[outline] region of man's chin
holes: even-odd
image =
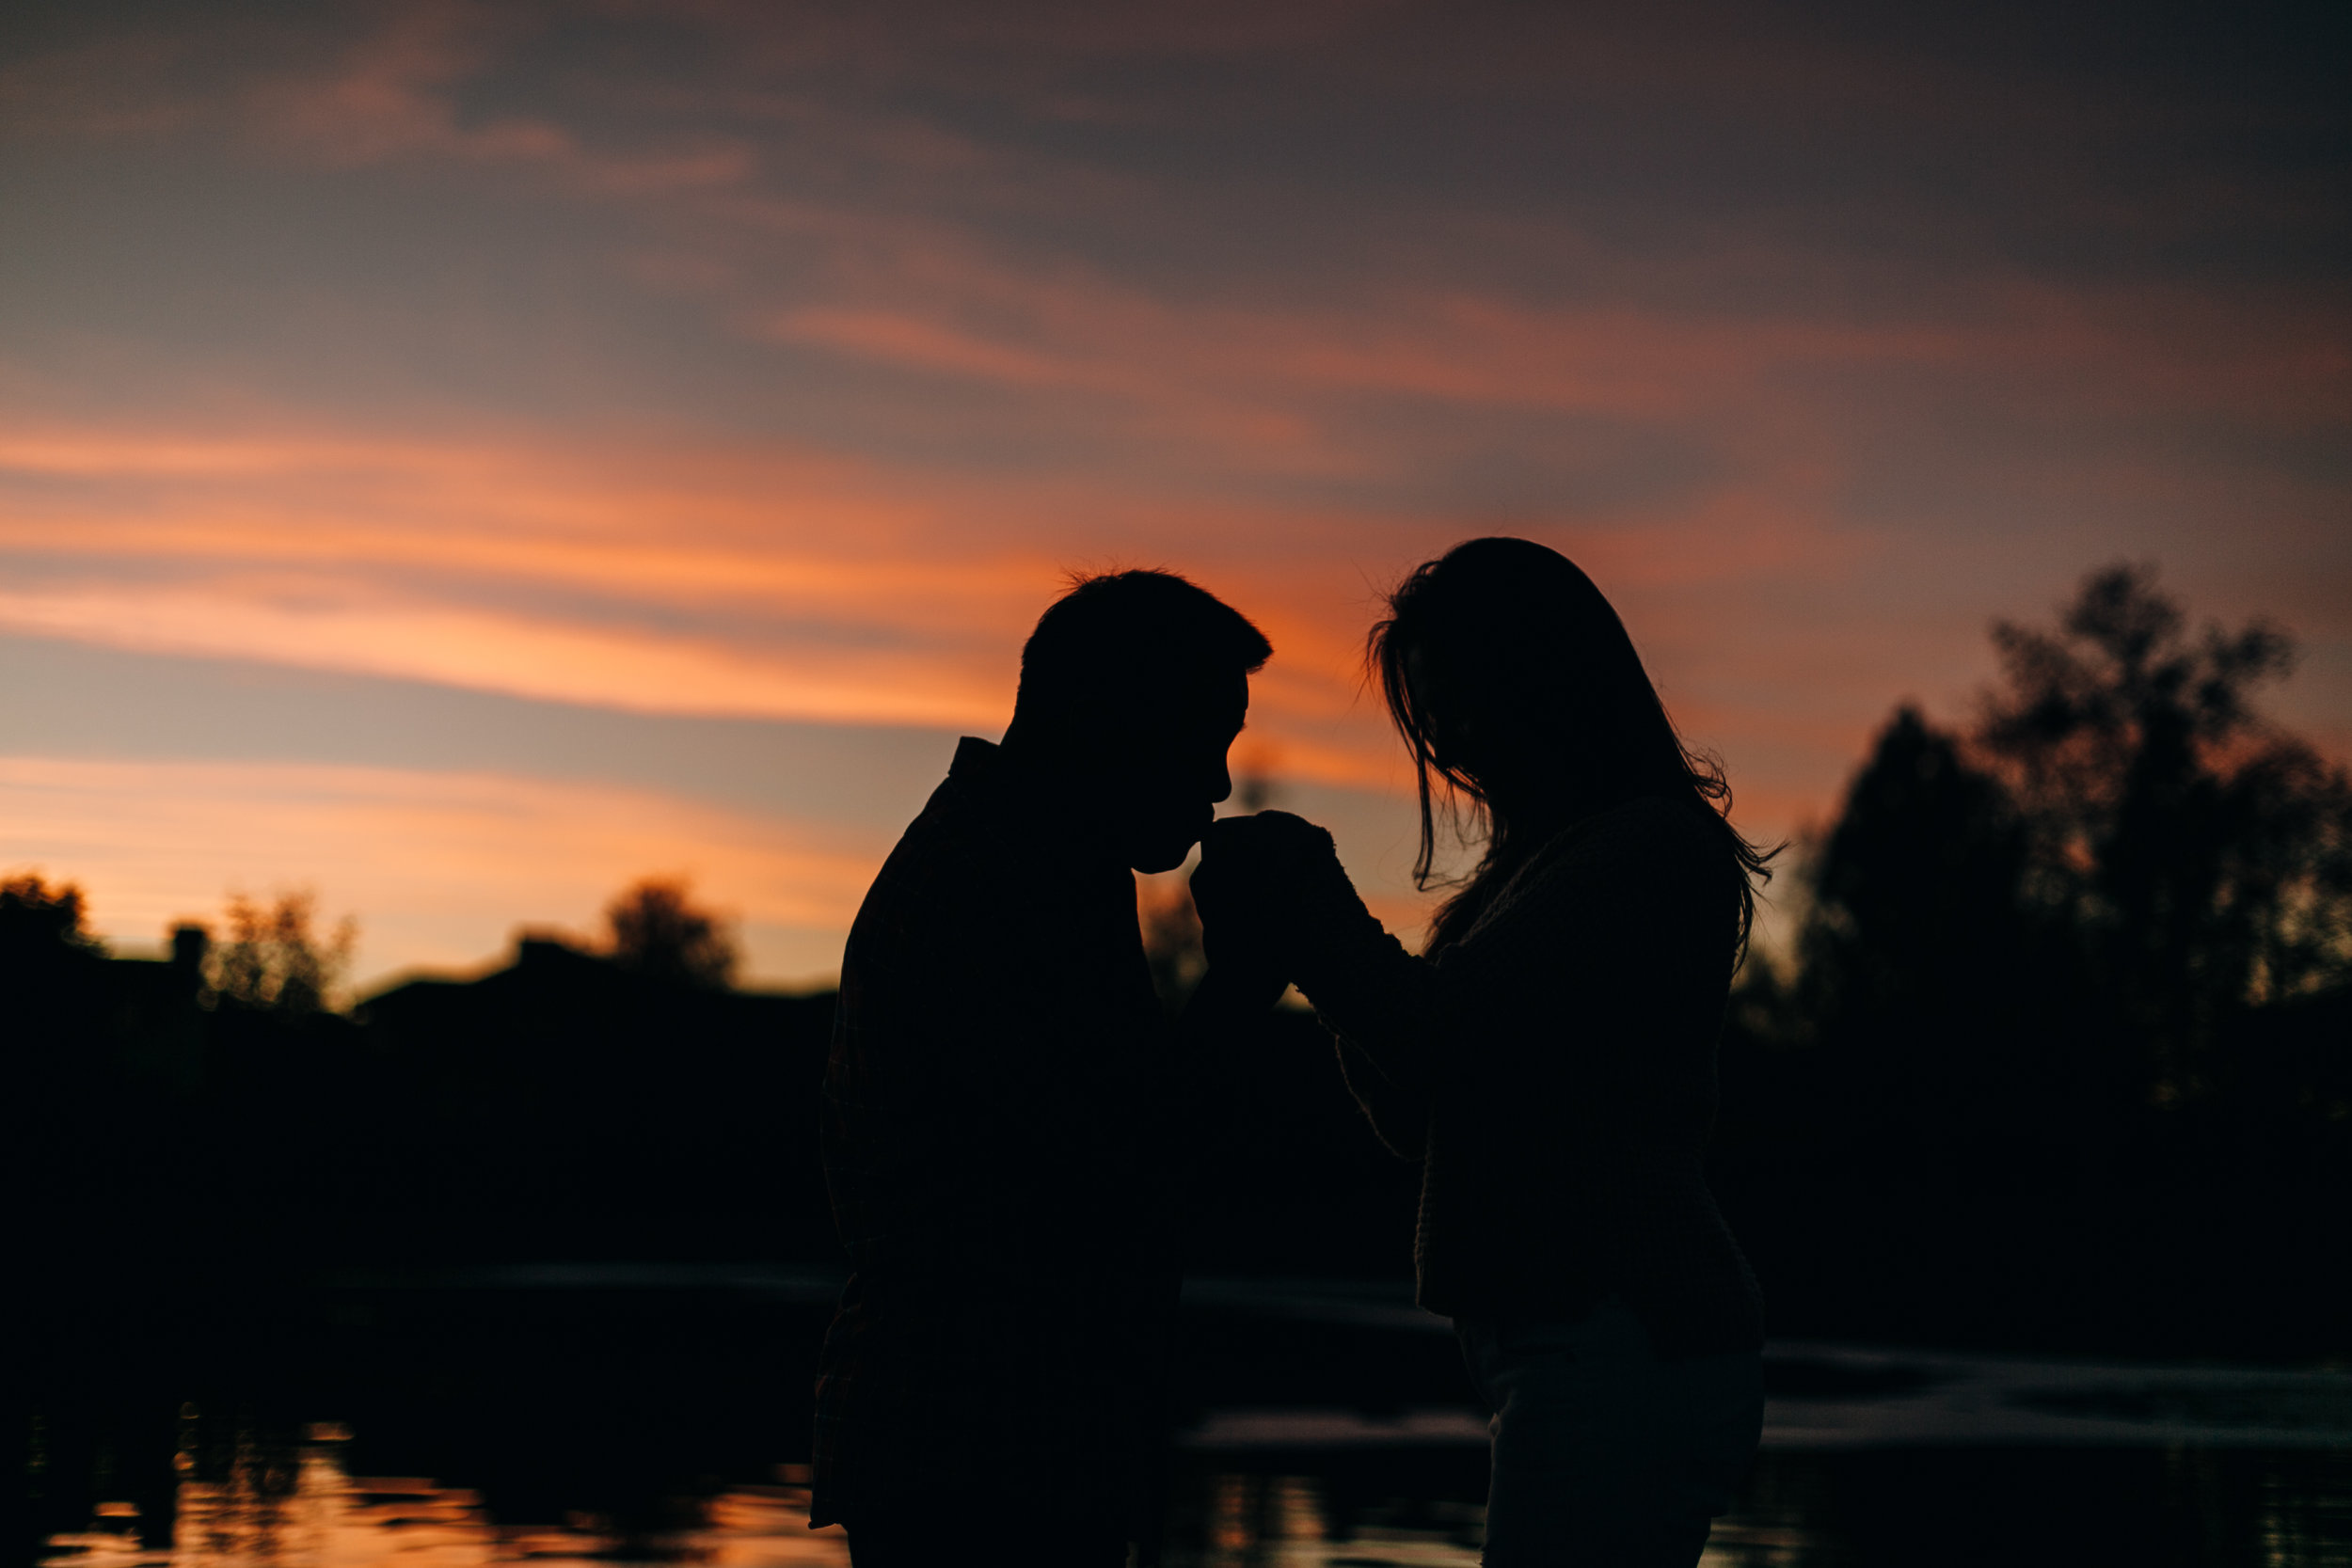
[[[1132,846],[1129,859],[1132,869],[1146,874],[1158,874],[1176,870],[1182,866],[1196,845],[1200,843],[1206,826],[1181,835],[1173,833],[1146,844]]]
[[[1160,874],[1176,870],[1182,866],[1197,840],[1188,842],[1180,848],[1169,851],[1164,847],[1136,852],[1130,857],[1131,869],[1147,874]]]

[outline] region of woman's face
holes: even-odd
[[[1515,722],[1510,709],[1500,700],[1507,694],[1476,690],[1418,647],[1408,647],[1405,659],[1406,681],[1414,707],[1425,722],[1436,762],[1471,779],[1487,800],[1509,812],[1540,812],[1548,797],[1566,791],[1573,772],[1559,737],[1531,731],[1524,721]]]
[[[1434,759],[1445,768],[1483,779],[1482,760],[1490,762],[1480,725],[1471,713],[1468,696],[1421,647],[1407,647],[1405,658],[1406,681],[1414,709],[1425,721]]]

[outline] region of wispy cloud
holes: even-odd
[[[1067,566],[1172,564],[1233,598],[1275,637],[1250,730],[1281,774],[1378,791],[1396,783],[1394,748],[1360,691],[1359,640],[1387,582],[1466,534],[1526,532],[1568,549],[1616,596],[1686,728],[1720,746],[1768,828],[1819,814],[1893,700],[1959,703],[1983,673],[1983,619],[2035,610],[2094,560],[2158,556],[2215,611],[2280,610],[2317,643],[2307,712],[2344,733],[2352,316],[2343,298],[2342,95],[2323,49],[2230,48],[2226,17],[2159,19],[2117,52],[2053,12],[2045,50],[1934,12],[1764,14],[1705,0],[1633,8],[1416,5],[480,4],[151,10],[137,27],[59,22],[0,69],[0,123],[25,194],[0,272],[0,627],[98,643],[386,674],[598,706],[992,729],[1009,709],[1018,643]]]
[[[1268,504],[1156,500],[1112,487],[1004,477],[891,475],[861,465],[768,451],[464,444],[61,428],[0,443],[0,627],[121,646],[403,676],[578,703],[644,709],[994,730],[1008,716],[1019,642],[1067,569],[1160,563],[1191,571],[1262,619],[1281,651],[1262,680],[1255,723],[1297,774],[1350,784],[1386,778],[1388,740],[1360,693],[1360,640],[1379,585],[1466,531],[1458,523]],[[1841,548],[1798,508],[1742,493],[1687,515],[1576,524],[1531,518],[1612,580],[1652,597],[1835,563]]]

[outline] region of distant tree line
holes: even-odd
[[[524,937],[515,967],[475,982],[417,980],[351,1006],[340,1006],[355,934],[349,923],[325,930],[309,894],[230,901],[218,930],[181,926],[164,960],[112,958],[88,932],[79,890],[24,875],[0,882],[0,982],[15,1148],[29,1196],[23,1241],[70,1282],[79,1270],[153,1269],[178,1278],[315,1272],[319,1267],[573,1256],[767,1255],[775,1240],[744,1226],[752,1210],[805,1251],[814,1152],[803,1158],[831,1001],[743,994],[730,988],[738,953],[723,922],[694,905],[682,882],[648,879],[612,903],[602,942]]]
[[[1946,728],[1906,705],[1885,725],[1833,821],[1793,856],[1796,937],[1783,964],[1752,958],[1728,1020],[1713,1180],[1765,1283],[1774,1333],[2262,1354],[2345,1353],[2352,1258],[2352,787],[2342,769],[2264,719],[2255,698],[2292,667],[2293,643],[2271,625],[2196,628],[2143,569],[2094,573],[2052,630],[1996,626],[2001,677],[1966,722]],[[673,879],[638,883],[610,908],[602,941],[524,938],[512,966],[471,981],[421,979],[342,1006],[351,929],[326,930],[307,896],[231,902],[218,934],[183,927],[167,960],[114,959],[88,933],[78,892],[25,876],[0,885],[0,998],[28,1212],[24,1243],[59,1282],[228,1281],[468,1261],[677,1259],[836,1262],[814,1139],[833,998],[740,991],[729,928]],[[1310,1014],[1278,1009],[1225,1052],[1229,1077],[1193,1173],[1196,1271],[1395,1275],[1407,1271],[1416,1172],[1378,1149],[1331,1069],[1329,1044]],[[1189,906],[1158,891],[1141,911],[1170,999],[1199,977]]]

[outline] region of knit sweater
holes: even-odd
[[[1645,797],[1575,823],[1546,843],[1496,890],[1467,931],[1422,958],[1408,955],[1351,894],[1311,909],[1297,965],[1300,987],[1337,1035],[1347,1081],[1386,1143],[1424,1164],[1415,1245],[1420,1303],[1437,1314],[1485,1319],[1579,1318],[1612,1292],[1624,1298],[1668,1357],[1748,1349],[1760,1343],[1760,1303],[1754,1277],[1703,1180],[1703,1155],[1717,1106],[1716,1047],[1733,968],[1733,909],[1719,829],[1693,804]]]

